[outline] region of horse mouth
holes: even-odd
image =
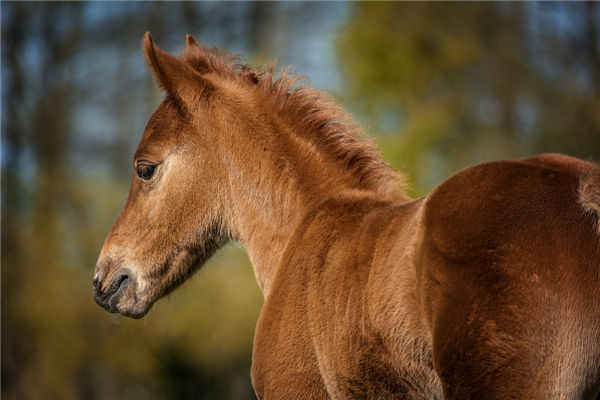
[[[108,312],[113,313],[119,312],[118,307],[119,302],[129,287],[132,281],[131,274],[128,270],[123,270],[115,277],[107,289],[103,292],[97,282],[94,283],[94,298],[96,302]]]

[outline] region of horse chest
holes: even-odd
[[[331,226],[320,224],[310,225],[303,237],[325,237],[323,241],[298,242],[284,264],[263,309],[256,333],[253,366],[253,380],[260,398],[331,398],[338,399],[367,398],[371,399],[392,398],[433,399],[441,391],[432,366],[430,347],[415,330],[404,297],[410,297],[410,292],[399,294],[400,285],[392,281],[402,275],[404,280],[408,275],[384,268],[374,271],[372,266],[384,262],[376,257],[378,232],[386,224],[380,223],[358,224],[353,235],[334,235]],[[379,285],[380,281],[385,281],[380,290],[370,290],[369,283]]]
[[[431,353],[418,339],[409,335],[399,338],[384,338],[380,332],[368,327],[361,330],[356,326],[348,326],[345,330],[339,327],[327,332],[321,332],[313,341],[316,350],[318,367],[330,397],[342,399],[388,399],[392,398],[433,399],[439,394],[441,399],[441,388],[431,362]],[[390,339],[395,346],[390,346]],[[403,342],[402,348],[397,344]]]
[[[409,396],[415,387],[421,386],[419,382],[410,382],[412,378],[403,371],[399,370],[394,355],[390,353],[383,343],[381,337],[375,334],[369,337],[363,336],[355,337],[354,341],[338,338],[339,346],[332,346],[331,351],[320,358],[320,367],[329,392],[334,398],[346,399],[383,398],[420,398],[413,393]]]
[[[260,398],[331,398],[340,399],[367,398],[371,399],[390,398],[432,399],[441,391],[430,361],[430,353],[421,351],[425,346],[414,336],[391,338],[384,338],[383,333],[371,326],[363,314],[359,293],[348,292],[348,296],[325,296],[324,292],[307,290],[311,285],[299,285],[297,291],[290,287],[285,292],[285,296],[270,300],[265,304],[256,333],[253,366],[253,380]],[[323,296],[318,307],[316,300],[310,298],[319,294]]]

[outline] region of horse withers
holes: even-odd
[[[198,45],[190,35],[180,58],[161,51],[146,33],[142,50],[156,81],[167,95],[150,119],[134,157],[134,174],[128,200],[105,241],[96,267],[93,284],[95,300],[109,311],[140,319],[154,303],[192,275],[222,244],[238,239],[247,250],[265,300],[256,329],[251,375],[259,399],[389,399],[595,399],[600,389],[600,165],[561,155],[544,155],[519,160],[488,163],[458,172],[425,197],[413,200],[402,194],[402,176],[390,169],[353,119],[324,93],[298,84],[297,78],[269,67],[256,71],[223,52]]]

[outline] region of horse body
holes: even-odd
[[[267,398],[289,398],[305,392],[307,398],[442,398],[442,381],[446,398],[520,399],[525,398],[594,398],[599,380],[600,340],[600,305],[598,301],[598,244],[588,240],[598,233],[578,201],[579,179],[590,172],[598,173],[598,166],[559,156],[544,156],[513,162],[499,162],[468,169],[447,181],[424,199],[409,202],[368,198],[328,200],[308,215],[295,233],[257,327],[253,369],[255,388]],[[565,281],[578,290],[565,291]],[[555,187],[569,188],[557,193]]]
[[[260,399],[366,398],[445,399],[594,399],[600,389],[600,166],[565,156],[549,155],[480,165],[455,174],[423,199],[411,200],[397,191],[399,178],[362,138],[345,113],[318,91],[293,87],[295,79],[255,73],[244,65],[236,70],[222,53],[202,49],[191,37],[181,60],[159,50],[146,35],[143,52],[158,83],[168,95],[151,118],[135,156],[135,172],[128,201],[107,238],[97,264],[94,285],[96,301],[109,311],[136,317],[144,316],[154,302],[188,278],[218,247],[232,238],[244,243],[265,298],[255,335],[251,380]]]

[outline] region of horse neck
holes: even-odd
[[[325,200],[348,190],[355,191],[336,167],[314,148],[313,144],[303,140],[296,135],[293,128],[276,118],[270,118],[265,123],[248,130],[242,135],[236,133],[239,149],[233,148],[229,140],[226,159],[231,209],[231,216],[234,235],[246,248],[253,266],[257,280],[266,299],[273,278],[277,269],[281,263],[283,254],[294,231],[307,212]],[[255,134],[250,138],[250,132],[261,132],[258,138]],[[245,136],[245,143],[240,143],[240,136]]]

